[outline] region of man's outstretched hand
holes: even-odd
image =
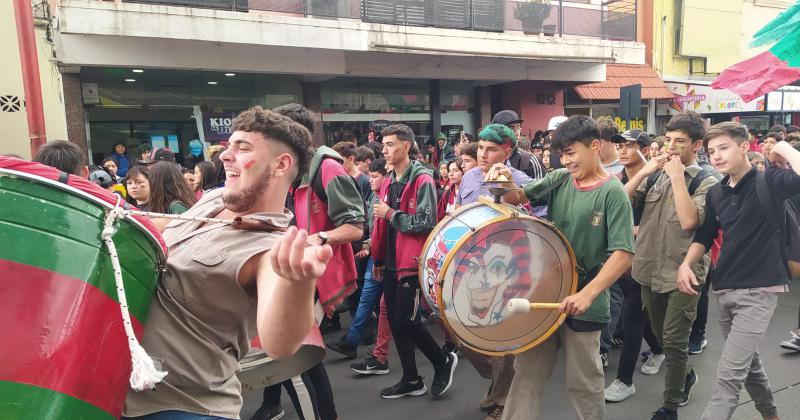
[[[315,280],[323,274],[332,256],[332,249],[329,245],[319,246],[307,246],[308,233],[304,230],[291,226],[268,253],[268,257],[274,272],[280,277],[291,282],[301,283]]]

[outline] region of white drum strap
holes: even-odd
[[[166,214],[123,209],[120,205],[120,199],[118,198],[116,205],[107,215],[101,237],[108,249],[113,268],[117,292],[124,328],[126,334],[131,355],[132,369],[130,380],[131,388],[137,391],[152,389],[169,373],[161,370],[161,366],[148,355],[137,339],[133,330],[122,277],[122,272],[115,245],[112,238],[116,231],[115,221],[133,215],[155,218],[164,218],[213,223],[233,224],[235,220]]]
[[[115,245],[112,237],[116,232],[115,221],[125,217],[124,212],[117,206],[110,211],[105,219],[105,224],[101,236],[109,252],[113,269],[120,309],[131,355],[132,371],[129,380],[131,388],[137,391],[153,389],[168,373],[162,370],[146,352],[137,339],[133,330],[128,307],[121,269]]]

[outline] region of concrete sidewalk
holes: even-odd
[[[400,366],[392,343],[389,375],[370,377],[358,376],[348,368],[351,361],[343,359],[337,352],[327,352],[326,365],[333,387],[340,420],[354,419],[419,420],[436,419],[481,420],[486,415],[477,406],[489,385],[488,381],[479,377],[467,360],[463,359],[459,362],[453,386],[443,397],[435,398],[430,395],[393,400],[382,400],[379,396],[380,390],[397,382],[400,376]],[[769,330],[760,349],[775,396],[781,418],[785,420],[800,420],[800,352],[789,352],[778,347],[778,343],[788,337],[788,331],[797,327],[800,304],[800,283],[794,282],[790,293],[781,296]],[[722,339],[716,316],[715,300],[712,296],[707,330],[709,345],[702,354],[690,356],[690,360],[699,376],[699,383],[691,395],[690,403],[678,411],[681,419],[698,419],[711,395]],[[637,394],[622,403],[607,404],[606,418],[624,420],[649,420],[652,413],[662,405],[663,374],[651,376],[642,375],[637,368],[634,378]],[[553,420],[571,420],[577,418],[566,396],[564,385],[564,367],[561,359],[545,392],[546,406],[542,419]],[[739,407],[732,419],[738,420],[761,419],[744,390]],[[246,396],[241,419],[248,420],[261,402],[261,393],[251,393]],[[417,352],[417,360],[421,375],[429,386],[433,376],[433,369],[423,355]],[[610,365],[606,371],[606,383],[610,384],[615,377],[619,355],[619,349],[611,352]],[[284,390],[283,406],[287,413],[285,419],[298,419]],[[431,326],[435,338],[442,337],[437,327]],[[366,348],[359,348],[359,358],[366,356]],[[326,338],[336,338],[342,332],[335,332]]]

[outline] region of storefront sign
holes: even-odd
[[[683,111],[693,111],[704,114],[751,112],[765,110],[765,98],[762,96],[750,102],[744,102],[737,94],[725,89],[717,90],[705,85],[667,82],[667,87],[675,94],[674,98],[657,101],[656,114],[660,116],[673,115]]]
[[[782,107],[784,111],[800,111],[800,92],[794,91],[784,91],[783,94],[783,107]]]
[[[202,117],[205,140],[210,143],[214,143],[222,141],[227,141],[231,134],[231,124],[235,114],[231,113],[203,113]]]
[[[379,133],[385,128],[393,124],[393,122],[388,120],[374,120],[369,123],[369,129]]]

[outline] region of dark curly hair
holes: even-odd
[[[232,122],[232,131],[256,132],[262,134],[265,139],[283,144],[289,149],[296,159],[296,169],[295,180],[307,171],[311,156],[311,134],[308,129],[301,124],[284,115],[255,106],[239,114]]]

